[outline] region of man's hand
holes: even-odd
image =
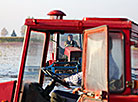
[[[67,47],[69,46],[66,41],[65,43],[64,41],[64,46]]]

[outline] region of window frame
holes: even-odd
[[[39,75],[40,71],[41,66],[42,68],[43,56],[45,46],[46,34],[46,32],[44,31],[32,29],[31,28],[29,33],[30,35],[28,41],[28,46],[26,54],[26,59],[24,63],[24,71],[23,76],[22,80],[23,78],[23,83],[27,81],[25,79],[24,81],[25,72],[26,68],[25,67],[27,62],[27,58],[29,49],[31,38],[32,35],[35,35],[30,32],[35,32],[39,35],[44,35],[42,47],[41,51],[42,51],[41,55],[42,53],[41,57],[40,66],[38,69],[38,74],[37,79],[38,77],[37,81],[35,79],[35,83],[36,82],[40,83],[39,82],[40,73]]]

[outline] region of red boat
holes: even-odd
[[[55,10],[47,14],[56,19],[26,19],[25,24],[27,28],[24,43],[21,63],[17,81],[12,81],[8,82],[0,83],[0,102],[25,102],[29,99],[29,102],[41,102],[39,99],[43,100],[42,102],[49,102],[50,97],[49,95],[49,99],[44,99],[45,95],[48,96],[53,89],[56,82],[61,84],[66,87],[70,87],[67,83],[62,81],[56,74],[59,74],[66,69],[65,73],[68,74],[68,72],[75,73],[81,71],[81,67],[83,72],[82,89],[83,89],[78,102],[138,102],[138,73],[137,75],[138,65],[137,63],[138,59],[138,25],[132,21],[125,18],[83,18],[83,20],[64,20],[65,13],[58,10]],[[115,63],[118,68],[118,78],[111,80],[110,77],[111,72],[116,71],[117,69],[112,70],[110,63],[110,55],[111,51]],[[78,44],[79,47],[69,47],[65,48],[64,43],[65,40],[70,33]],[[52,83],[44,89],[41,87],[44,87],[45,79],[49,76],[53,79]],[[28,70],[30,66],[37,66],[35,70],[36,72],[33,78],[32,76],[34,73],[27,74],[27,70]],[[36,90],[30,90],[31,84]],[[78,61],[82,58],[82,63]],[[32,85],[37,83],[37,87]],[[50,58],[48,58],[48,53],[50,54]],[[111,39],[112,37],[112,44],[110,43]],[[131,55],[135,52],[135,56]],[[112,52],[111,50],[110,47],[112,47]]]

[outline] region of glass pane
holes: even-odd
[[[131,70],[132,80],[136,83],[137,83],[138,79],[138,48],[137,48],[133,46],[131,46]],[[135,84],[134,88],[132,89],[132,93],[138,95],[138,93],[137,84]]]
[[[76,46],[73,46],[74,47],[78,46],[76,47],[80,47],[80,34],[74,34],[70,33],[67,33],[60,35],[60,46],[63,48],[68,47],[64,45],[67,45],[65,43],[66,41],[70,41],[72,39],[73,40],[76,42]],[[72,38],[70,40],[70,36],[72,36]],[[69,46],[69,45],[68,44],[68,46]],[[71,45],[70,44],[70,46],[71,46]]]
[[[86,54],[87,52],[86,58],[87,62],[86,63],[86,89],[96,91],[107,91],[107,63],[107,44],[105,32],[102,31],[102,32],[92,34],[88,35],[87,42],[87,50]]]
[[[116,32],[114,33],[109,33],[109,88],[111,92],[114,91],[120,91],[124,89],[124,39],[123,35],[119,32],[118,33]]]
[[[25,66],[25,71],[23,79],[25,81],[38,82],[39,69],[41,65],[41,61],[43,48],[44,40],[45,37],[44,36],[45,34],[41,32],[39,32],[31,31],[29,44],[28,49],[26,61]]]
[[[132,79],[134,80],[138,80],[138,48],[137,48],[133,46],[131,48],[131,61],[132,75]]]

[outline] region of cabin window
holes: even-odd
[[[124,88],[124,37],[122,33],[118,32],[110,32],[109,35],[109,88],[110,92],[117,92],[115,91],[119,92],[123,90]]]
[[[133,46],[131,48],[131,61],[132,75],[132,79],[134,80],[138,80],[138,73],[137,75],[138,69],[138,48],[137,48]]]
[[[133,46],[131,46],[131,72],[132,80],[137,83],[138,83],[138,48],[137,48]],[[133,90],[131,91],[135,94],[138,94],[138,90],[136,86],[135,86]],[[136,83],[135,85],[137,85]],[[136,87],[136,88],[135,89],[135,87]]]
[[[132,80],[138,80],[138,73],[137,75],[138,71],[138,47],[134,45],[138,44],[137,43],[138,41],[137,33],[132,33],[131,36],[132,40],[131,38],[131,41],[136,43],[136,44],[132,45],[131,48],[131,62],[132,76]]]
[[[81,34],[80,34],[67,33],[63,34],[60,34],[60,35],[59,39],[60,37],[59,42],[59,59],[64,59],[65,58],[64,53],[66,47],[74,45],[72,46],[75,47],[76,47],[80,49],[82,48],[81,45],[82,41],[81,36]],[[75,44],[69,45],[67,44],[68,40],[68,36],[72,36],[72,40],[76,43]],[[73,57],[73,56],[72,55],[72,57]]]
[[[53,34],[52,32],[50,35],[50,39],[48,48],[48,52],[47,56],[46,63],[50,61],[49,60],[53,61],[56,60],[57,54],[57,44],[58,46],[57,42],[59,42],[57,40],[58,34],[56,33]]]
[[[23,79],[25,81],[38,82],[38,78],[40,66],[41,66],[41,62],[43,47],[44,43],[45,33],[33,31],[31,31],[30,36],[28,48],[26,61],[25,66],[25,71]]]
[[[132,79],[135,84],[133,85],[135,85],[133,89],[132,90],[133,95],[134,94],[138,94],[138,88],[137,90],[138,86],[137,88],[138,78],[138,48],[137,44],[138,40],[137,33],[132,33],[131,36],[132,39],[130,40],[135,43],[135,44],[131,46],[131,73]]]

